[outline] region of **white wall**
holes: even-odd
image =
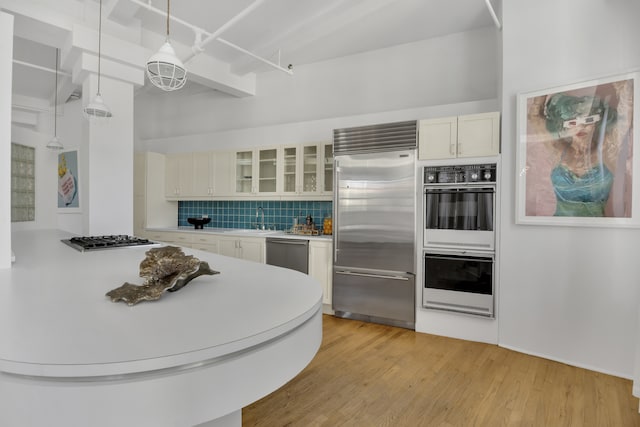
[[[293,77],[277,71],[268,72],[259,76],[256,97],[236,98],[206,93],[184,97],[174,94],[168,95],[150,91],[136,99],[136,127],[140,139],[155,139],[178,135],[194,135],[292,123],[313,122],[332,118],[347,117],[462,103],[496,98],[498,89],[497,74],[497,46],[494,26],[484,29],[398,46],[294,68]]]
[[[11,86],[12,78],[13,34],[13,16],[0,11],[0,269],[9,268],[11,264],[11,241],[10,237],[11,227],[11,142],[11,108],[12,90]]]
[[[113,117],[104,123],[84,121],[83,138],[81,144],[83,157],[87,171],[82,179],[86,189],[83,193],[83,235],[133,234],[133,195],[134,109],[133,84],[102,76],[100,84],[105,103],[112,109]],[[83,97],[92,99],[97,91],[97,76],[92,74],[83,82]]]
[[[63,114],[58,117],[57,132],[60,140],[64,147],[64,151],[79,150],[81,157],[83,153],[80,149],[83,141],[83,127],[82,104],[81,100],[77,99],[66,103],[62,109]],[[88,193],[88,187],[86,183],[87,171],[86,166],[86,162],[81,162],[79,157],[78,172],[78,181],[79,198],[81,206],[79,210],[58,210],[57,205],[57,193],[52,207],[46,212],[57,219],[57,224],[54,228],[58,228],[73,233],[83,235],[83,213],[82,209]],[[57,192],[57,152],[55,156],[56,160],[53,169],[44,171],[38,167],[36,172],[40,174],[46,173],[51,179]]]
[[[515,225],[516,95],[520,92],[546,88],[640,69],[640,27],[636,24],[640,13],[640,1],[565,0],[539,0],[527,3],[507,1],[503,3],[503,111],[502,144],[503,175],[501,182],[503,198],[502,213],[499,312],[500,342],[503,346],[628,378],[632,377],[638,323],[640,230],[632,229],[534,226]],[[633,197],[640,197],[640,191],[635,187]]]
[[[333,129],[380,123],[419,119],[433,117],[442,117],[463,114],[469,114],[499,110],[499,102],[496,98],[487,100],[475,101],[452,104],[348,116],[273,125],[253,127],[223,131],[144,140],[139,141],[139,150],[163,153],[170,153],[188,151],[203,151],[217,149],[231,149],[281,144],[298,144],[304,142],[332,141]]]

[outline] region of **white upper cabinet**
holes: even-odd
[[[317,198],[321,196],[331,197],[333,184],[333,157],[332,144],[322,143],[285,146],[281,147],[281,156],[279,160],[282,187],[279,191],[279,195],[289,198]]]
[[[333,158],[332,143],[314,143],[308,144],[285,146],[252,148],[230,152],[216,151],[172,154],[166,155],[165,197],[170,200],[192,200],[229,199],[251,197],[316,200],[331,200],[333,188]]]
[[[244,151],[239,151],[235,152],[234,164],[235,166],[234,181],[234,193],[237,195],[250,195],[256,192],[254,181],[255,151],[253,150],[246,150]]]
[[[333,144],[329,143],[324,143],[326,144],[322,144],[322,154],[323,174],[322,187],[319,189],[322,194],[331,196],[333,193]]]
[[[214,185],[215,157],[215,153],[211,152],[197,152],[193,154],[193,195],[199,197],[210,197],[213,195]]]
[[[235,152],[235,195],[239,196],[250,195],[273,195],[277,194],[278,188],[278,175],[277,171],[278,159],[278,149],[274,147],[250,149]]]
[[[193,185],[194,181],[193,176],[193,153],[181,153],[177,154],[170,154],[166,156],[165,179],[165,197],[173,199],[179,199],[193,196]]]
[[[261,195],[276,195],[279,189],[278,180],[278,149],[274,147],[266,148],[257,149],[257,175],[258,179],[257,186],[257,192]]]
[[[320,174],[321,168],[320,151],[321,145],[317,144],[311,145],[303,145],[301,149],[302,151],[302,174],[301,193],[306,194],[317,194],[320,183]]]
[[[292,196],[300,193],[301,182],[299,169],[300,161],[299,156],[300,148],[297,144],[293,146],[284,146],[281,150],[282,155],[280,160],[282,177],[281,179],[282,187],[281,192],[282,194]]]
[[[206,152],[198,152],[166,155],[165,197],[169,199],[178,200],[205,200],[217,197],[229,196],[233,194],[231,186],[232,153],[226,152],[210,151]]]
[[[448,159],[453,158],[494,156],[499,153],[500,143],[500,112],[495,112],[424,120],[419,121],[419,143],[418,158],[422,160]]]
[[[234,171],[233,164],[235,153],[233,152],[216,151],[214,154],[213,187],[212,197],[223,197],[233,195],[233,175]]]

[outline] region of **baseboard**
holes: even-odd
[[[605,370],[592,366],[585,364],[578,363],[555,357],[540,353],[533,352],[526,350],[513,346],[498,343],[498,346],[511,350],[530,355],[554,361],[568,365],[589,370],[592,371],[601,373],[630,380],[633,380],[633,377],[623,373]],[[634,389],[633,395],[639,396],[635,393],[635,386]],[[638,387],[638,392],[640,392],[640,384]]]

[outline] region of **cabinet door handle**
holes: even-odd
[[[456,154],[455,149],[455,143],[451,143],[450,146],[450,153],[451,155],[455,155]]]

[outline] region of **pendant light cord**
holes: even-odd
[[[166,36],[167,42],[169,39],[169,29],[170,17],[169,19],[170,13],[170,0],[167,0],[167,9],[166,28]]]
[[[58,89],[58,60],[59,50],[60,49],[56,48],[56,63],[55,84],[55,94],[54,99],[55,97],[54,106],[54,136],[57,137],[57,111]]]
[[[98,59],[98,78],[97,91],[97,95],[100,95],[100,85],[101,63],[101,38],[102,16],[102,0],[100,0],[99,22],[99,32]]]

